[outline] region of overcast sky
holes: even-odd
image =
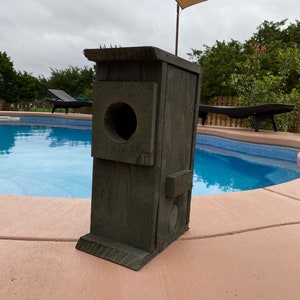
[[[94,65],[82,55],[84,48],[99,48],[100,45],[112,46],[155,46],[167,51],[174,53],[175,44],[176,6],[175,0],[87,0],[82,1],[76,0],[0,0],[0,51],[5,51],[14,63],[15,69],[28,72],[35,76],[42,75],[48,77],[51,73],[50,67],[56,69],[63,69],[72,66],[81,67]],[[243,42],[251,37],[258,27],[264,20],[273,21],[280,21],[288,17],[288,24],[300,19],[300,0],[210,0],[187,8],[180,13],[179,56],[186,58],[186,53],[190,52],[191,48],[200,49],[205,45],[211,46],[217,41],[229,41],[233,39]]]

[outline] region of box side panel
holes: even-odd
[[[160,244],[168,243],[169,240],[177,236],[186,230],[188,226],[190,205],[192,181],[192,176],[187,176],[187,174],[192,174],[193,168],[196,123],[195,120],[198,110],[199,84],[199,74],[191,73],[187,72],[172,65],[168,65],[168,77],[166,92],[166,98],[163,134],[163,150],[161,166],[161,182],[158,221],[157,243]],[[175,190],[173,192],[167,189],[167,177],[172,176],[176,173],[177,182],[188,188],[180,194]],[[174,197],[170,197],[173,193]],[[189,184],[187,180],[191,181]]]

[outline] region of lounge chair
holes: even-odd
[[[48,102],[53,104],[52,113],[54,113],[57,108],[64,108],[67,115],[69,107],[70,108],[77,108],[89,106],[92,106],[92,102],[88,101],[83,101],[77,100],[75,99],[65,92],[63,90],[49,89],[49,90],[52,94],[56,96],[56,99],[46,98],[45,100]]]
[[[243,106],[239,107],[227,106],[218,106],[204,105],[200,104],[199,109],[199,118],[202,118],[202,125],[204,125],[206,121],[207,115],[209,113],[213,113],[224,114],[232,118],[236,118],[241,119],[251,117],[254,125],[255,131],[259,131],[260,121],[271,121],[275,132],[278,130],[275,118],[275,115],[289,112],[293,110],[296,106],[289,104],[266,104],[251,106]]]

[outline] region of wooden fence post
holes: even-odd
[[[296,125],[295,123],[296,133],[300,133],[300,110],[298,110],[298,113],[297,120],[295,121]]]

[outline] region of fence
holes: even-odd
[[[48,112],[46,111],[51,112],[52,108],[52,104],[48,103],[44,101],[29,102],[9,103],[6,102],[2,100],[0,100],[0,111],[38,111],[43,112],[41,111]],[[88,106],[90,107],[83,107],[75,109],[69,109],[69,112],[72,112],[86,114],[91,114],[92,112],[92,107]],[[58,109],[55,111],[60,112],[65,112],[65,109]]]
[[[4,101],[0,99],[0,111],[47,111],[52,111],[52,105],[48,103],[44,102],[39,102],[33,103],[23,102],[11,104]],[[219,126],[236,127],[242,128],[246,126],[247,119],[232,119],[225,115],[221,114],[212,113],[208,113],[206,124],[207,125]],[[237,106],[237,98],[230,96],[224,96],[215,98],[209,101],[203,102],[203,104],[215,105],[218,106]],[[73,111],[77,113],[88,114],[92,113],[92,107],[82,107]],[[294,127],[291,131],[293,132],[300,133],[300,113],[299,111],[297,120]],[[69,111],[72,112],[72,110]]]
[[[220,126],[235,127],[239,127],[241,128],[246,127],[250,125],[248,119],[232,119],[227,116],[222,114],[212,113],[208,113],[206,123],[206,125]],[[202,104],[206,104],[218,106],[237,106],[237,97],[229,96],[220,96],[222,97],[217,97],[212,99],[208,101],[202,102]],[[297,118],[294,124],[289,130],[291,132],[300,133],[300,111],[298,111]]]
[[[222,114],[212,113],[208,113],[206,121],[206,125],[222,126],[233,127],[245,127],[245,123],[248,121],[244,119],[234,119],[230,118],[227,116]],[[217,97],[205,102],[204,104],[219,106],[236,106],[237,104],[237,99],[236,97],[228,96],[220,96],[222,97]]]
[[[296,131],[294,132],[299,133],[300,133],[300,111],[298,111],[298,117],[295,125],[296,129]]]

